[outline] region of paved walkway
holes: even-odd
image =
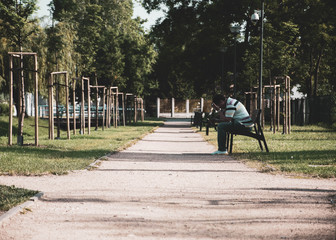
[[[292,239],[335,239],[336,221],[335,208],[329,199],[336,194],[336,180],[295,179],[258,172],[227,156],[212,156],[208,154],[216,149],[204,141],[200,135],[192,131],[187,122],[169,121],[163,126],[123,152],[111,155],[94,171],[79,171],[63,176],[19,177],[0,176],[0,183],[44,191],[44,195],[41,200],[36,202],[25,214],[18,214],[5,221],[0,228],[0,239],[139,239]]]

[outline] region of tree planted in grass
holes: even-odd
[[[4,33],[5,38],[9,41],[12,48],[14,50],[22,52],[24,43],[27,41],[28,37],[34,33],[38,29],[29,27],[28,26],[36,20],[30,18],[36,9],[36,0],[20,0],[18,3],[18,0],[6,0],[0,2],[0,13],[1,17],[0,26]],[[25,109],[26,107],[24,94],[25,92],[25,80],[23,68],[24,66],[24,60],[22,55],[20,58],[20,73],[16,81],[18,90],[16,96],[16,107],[18,115],[18,129],[17,133],[18,139],[18,144],[21,145],[23,144],[23,129],[25,113]],[[29,78],[26,79],[29,81]]]

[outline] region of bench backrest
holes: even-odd
[[[251,118],[253,122],[253,123],[257,124],[255,123],[259,123],[260,115],[261,111],[260,109],[257,109],[253,110],[253,111],[251,115]]]

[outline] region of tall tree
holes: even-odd
[[[147,73],[149,73],[151,64],[154,60],[155,53],[152,46],[146,34],[140,25],[141,21],[138,19],[132,19],[133,9],[132,0],[122,1],[115,0],[107,1],[70,0],[65,2],[54,0],[52,6],[54,19],[60,23],[67,22],[73,26],[74,38],[74,48],[78,55],[77,70],[82,74],[93,76],[97,76],[99,84],[109,86],[119,86],[119,88],[135,91],[136,94],[142,94]],[[72,8],[66,8],[70,4]]]
[[[191,94],[198,98],[202,93],[211,93],[208,89],[214,89],[218,85],[221,70],[218,49],[225,46],[230,48],[225,55],[225,59],[230,59],[225,65],[226,86],[231,84],[229,76],[232,71],[233,60],[232,53],[233,36],[229,31],[229,23],[238,22],[243,26],[237,49],[238,90],[243,91],[255,84],[258,77],[259,53],[259,30],[252,25],[250,18],[254,9],[260,8],[260,2],[243,0],[236,1],[220,0],[206,1],[192,0],[188,1],[176,0],[143,0],[143,6],[149,11],[161,8],[166,9],[166,16],[157,23],[151,34],[155,41],[159,55],[154,74],[163,89],[162,95],[187,97]],[[303,91],[310,95],[323,94],[324,89],[332,83],[331,71],[332,61],[331,53],[335,42],[335,4],[330,0],[306,0],[302,1],[288,0],[278,0],[274,1],[265,1],[265,10],[264,63],[264,80],[277,75],[291,75],[295,83],[300,83]]]
[[[136,19],[129,25],[130,27],[126,36],[125,34],[124,40],[121,46],[122,51],[124,56],[125,56],[124,60],[125,64],[124,70],[122,74],[126,79],[126,89],[131,92],[135,93],[140,96],[149,95],[152,87],[156,85],[148,77],[152,71],[152,67],[156,57],[156,53],[153,48],[148,37],[145,33],[143,27],[141,27],[141,23],[140,19]]]
[[[299,54],[301,65],[305,70],[303,78],[305,79],[304,89],[308,96],[318,96],[320,85],[323,81],[320,77],[320,73],[324,71],[327,67],[324,63],[333,41],[335,41],[335,8],[335,4],[327,0],[316,1],[312,0],[300,1],[290,1],[287,3],[291,8],[292,12],[291,12],[295,22],[300,26],[300,35],[302,44],[300,48],[301,54]]]
[[[0,14],[2,18],[0,22],[1,26],[4,31],[6,37],[9,41],[12,46],[12,49],[18,51],[23,51],[25,42],[31,34],[35,32],[37,28],[30,28],[26,26],[30,24],[35,20],[30,18],[30,17],[36,9],[36,0],[2,0],[0,3]],[[18,144],[23,144],[23,129],[25,113],[25,85],[23,69],[23,57],[21,57],[20,62],[20,68],[21,68],[19,80],[17,86],[19,90],[19,94],[16,98],[16,102],[18,117],[18,130],[17,134],[18,138]]]
[[[168,97],[174,96],[184,98],[189,97],[199,97],[205,94],[212,94],[220,84],[222,73],[221,49],[224,47],[230,47],[230,51],[226,53],[226,59],[233,59],[233,52],[234,38],[230,31],[230,23],[235,22],[242,21],[245,13],[244,8],[246,1],[202,1],[198,0],[190,1],[172,1],[168,0],[156,1],[144,1],[144,5],[149,11],[164,5],[166,6],[166,17],[154,27],[152,34],[159,52],[159,58],[155,67],[156,75],[161,85],[162,95]],[[227,61],[225,66],[226,70],[233,69],[233,62]]]

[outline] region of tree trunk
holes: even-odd
[[[17,144],[19,145],[23,145],[23,131],[25,112],[25,90],[24,81],[23,62],[23,57],[21,54],[20,61],[20,67],[19,86],[19,107],[17,112],[18,118],[18,125]],[[20,47],[20,51],[22,51],[22,47]]]
[[[310,62],[309,77],[306,78],[306,82],[307,94],[308,97],[312,96],[312,89],[313,73],[313,56],[312,49],[310,49]]]
[[[315,66],[314,75],[314,90],[313,95],[316,96],[317,96],[317,90],[319,81],[318,80],[318,76],[320,64],[321,63],[322,53],[324,51],[320,50],[319,53],[317,61]]]
[[[98,115],[98,106],[99,108],[98,101],[98,87],[96,87],[96,126],[95,130],[98,130],[98,125],[99,127],[98,120],[99,120]],[[95,73],[95,85],[98,86],[98,83],[97,76]]]
[[[248,20],[250,19],[246,19],[247,24],[246,25],[246,29],[244,37],[245,50],[247,47],[247,45],[249,44],[248,40],[249,42],[250,31],[250,27],[251,29],[250,24]]]

